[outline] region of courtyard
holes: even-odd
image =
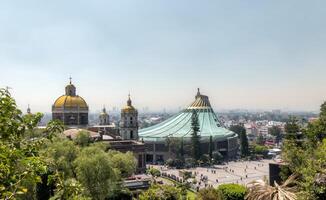
[[[269,180],[269,163],[275,163],[275,160],[261,160],[259,161],[234,161],[226,163],[222,165],[216,165],[209,167],[203,167],[191,168],[186,170],[192,173],[196,180],[193,186],[195,190],[196,187],[197,189],[207,187],[216,187],[221,184],[227,183],[246,184],[254,180]],[[174,179],[182,180],[182,176],[180,172],[185,170],[180,169],[169,168],[165,166],[161,165],[149,165],[161,171],[161,174],[163,174]],[[193,179],[189,179],[187,180],[193,182]]]

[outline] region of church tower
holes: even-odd
[[[31,115],[32,114],[31,111],[29,104],[28,103],[27,114],[27,115]]]
[[[103,107],[102,111],[99,117],[100,123],[100,125],[109,125],[109,116],[107,112],[106,113],[106,109],[107,108]]]
[[[138,140],[138,111],[132,106],[132,102],[130,98],[130,94],[129,93],[127,104],[121,111],[120,128],[120,136],[125,140]]]

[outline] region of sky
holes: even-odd
[[[228,1],[208,0],[199,1],[189,0],[94,0],[90,1],[78,0],[46,0],[5,0],[0,2],[0,87],[8,86],[19,107],[25,111],[29,103],[33,112],[50,112],[55,99],[64,93],[64,87],[68,84],[70,75],[77,89],[77,93],[87,101],[91,111],[97,111],[104,105],[109,109],[126,105],[127,96],[130,91],[135,107],[141,109],[147,107],[151,110],[172,110],[185,107],[193,101],[197,88],[201,88],[202,94],[208,95],[212,105],[216,110],[229,109],[259,109],[268,110],[275,109],[305,111],[317,111],[320,105],[326,98],[326,1],[275,0],[271,1],[253,0],[249,1],[237,0]]]

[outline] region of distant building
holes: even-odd
[[[198,88],[198,91],[194,102],[188,107],[179,113],[157,125],[142,129],[139,132],[139,137],[145,142],[147,150],[146,155],[146,161],[149,163],[163,162],[170,158],[169,148],[166,142],[166,138],[177,138],[181,139],[186,143],[190,142],[192,133],[191,122],[193,111],[197,112],[200,130],[199,133],[201,140],[201,145],[202,153],[208,153],[209,149],[208,150],[210,138],[211,136],[213,140],[213,147],[214,151],[218,151],[226,158],[235,158],[238,151],[238,136],[233,132],[223,127],[223,126],[218,119],[210,104],[208,96],[202,95]]]
[[[104,106],[101,113],[100,112],[99,121],[100,121],[99,125],[107,125],[111,124],[109,122],[109,116],[107,112],[106,113],[106,109]]]
[[[71,77],[69,83],[65,88],[65,95],[63,95],[56,99],[53,105],[52,106],[52,119],[61,121],[67,126],[87,126],[88,124],[88,113],[89,109],[87,104],[85,100],[81,97],[77,95],[76,94],[76,88],[71,82]]]

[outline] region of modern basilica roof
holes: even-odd
[[[145,141],[157,141],[164,140],[168,137],[182,137],[186,139],[191,137],[192,132],[191,123],[193,113],[194,109],[197,113],[200,127],[200,134],[202,140],[208,140],[211,135],[215,139],[220,139],[222,140],[231,137],[236,137],[237,135],[231,131],[223,127],[219,121],[210,104],[208,96],[201,95],[199,90],[199,88],[194,102],[188,107],[179,113],[175,115],[163,122],[153,126],[139,130],[139,137]]]

